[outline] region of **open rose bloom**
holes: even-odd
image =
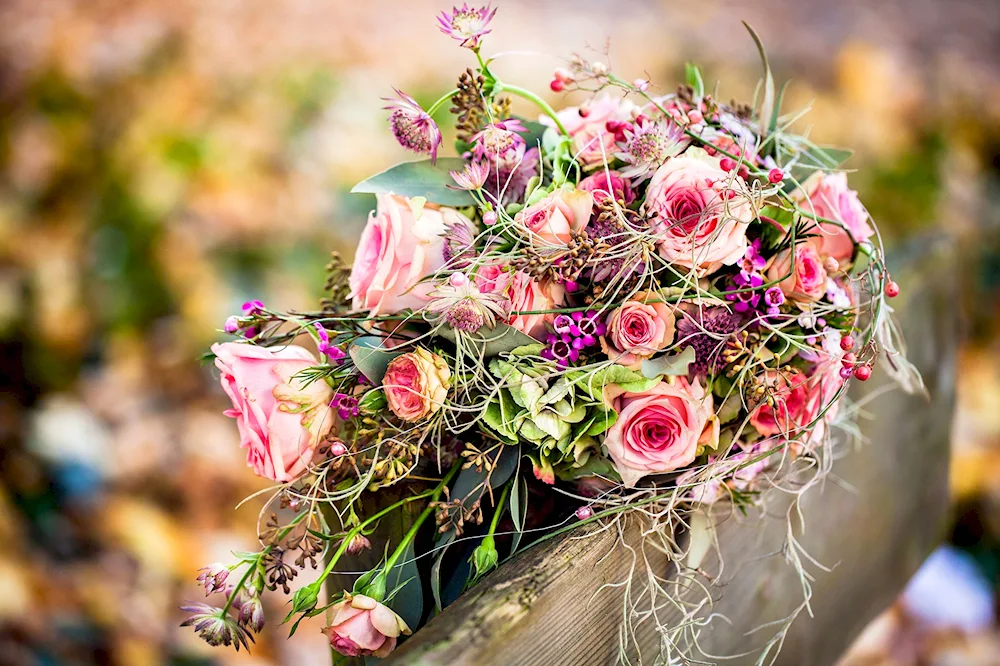
[[[879,235],[850,180],[839,150],[820,147],[773,118],[791,118],[795,110],[723,102],[692,64],[681,87],[610,70],[610,63],[576,54],[551,73],[550,93],[573,92],[571,107],[494,72],[488,47],[496,38],[493,7],[464,4],[441,12],[437,26],[473,66],[447,95],[425,107],[401,90],[389,100],[386,131],[420,159],[390,167],[353,188],[375,197],[351,264],[334,256],[316,306],[282,311],[253,300],[219,324],[232,341],[213,346],[217,371],[252,471],[281,485],[270,498],[283,508],[260,535],[264,550],[216,571],[230,582],[252,567],[237,604],[198,609],[189,623],[211,643],[240,643],[265,622],[257,598],[267,582],[291,580],[287,568],[322,552],[328,561],[318,581],[304,585],[293,598],[291,618],[326,612],[331,647],[348,657],[386,656],[410,630],[396,613],[413,609],[398,600],[439,587],[422,608],[441,602],[440,590],[466,590],[511,554],[511,539],[494,538],[494,530],[516,500],[520,514],[495,535],[530,525],[541,535],[567,517],[587,523],[616,520],[621,512],[640,511],[670,558],[683,563],[688,555],[670,550],[695,505],[732,501],[740,511],[756,504],[794,468],[820,482],[851,410],[839,408],[848,386],[885,367],[907,387],[922,386],[900,351],[887,300],[901,293],[884,261]],[[332,605],[320,599],[327,575],[358,575],[352,593]],[[436,580],[401,591],[402,580],[434,570]],[[216,576],[204,577],[205,590],[224,591]],[[459,538],[470,550],[441,547]],[[455,132],[442,126],[451,110]]]

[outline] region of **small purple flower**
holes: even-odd
[[[351,419],[360,415],[359,401],[356,397],[341,393],[336,393],[330,404],[331,407],[337,409],[338,416],[344,421]]]
[[[192,626],[197,634],[212,646],[227,645],[233,645],[239,652],[240,645],[249,650],[249,642],[254,642],[252,637],[243,626],[221,609],[203,604],[193,604],[180,607],[186,612],[193,614],[180,624],[180,626]]]
[[[256,316],[262,314],[264,309],[264,306],[262,302],[258,300],[253,300],[244,303],[241,308],[246,316]]]
[[[456,40],[461,41],[461,46],[471,49],[477,49],[483,36],[491,32],[489,24],[497,11],[489,6],[473,8],[464,3],[461,7],[453,7],[452,12],[444,12],[438,17],[439,29],[444,33]]]
[[[199,570],[201,572],[196,580],[206,589],[206,597],[223,589],[226,580],[231,570],[223,564],[219,563],[213,563]]]
[[[546,339],[547,345],[541,352],[542,357],[556,362],[561,367],[567,367],[570,363],[574,363],[579,359],[580,351],[573,346],[573,338],[566,334],[559,336],[551,334]]]
[[[768,308],[767,313],[770,315],[774,315],[779,314],[781,305],[785,304],[785,296],[779,287],[774,286],[767,289],[764,293],[764,301]]]
[[[563,314],[558,314],[553,321],[553,329],[558,334],[562,334],[569,333],[571,328],[575,323],[569,315]]]
[[[227,318],[224,325],[224,331],[230,334],[234,334],[238,332],[240,327],[240,322],[237,316],[234,315]]]
[[[316,347],[320,353],[325,355],[332,361],[336,363],[342,362],[346,355],[343,349],[331,343],[330,336],[320,322],[315,322],[314,327],[320,340]]]
[[[437,150],[443,140],[441,132],[435,121],[431,117],[413,98],[394,88],[399,99],[382,98],[390,104],[383,109],[391,111],[389,122],[396,139],[401,146],[416,153],[430,155],[432,162],[436,161]]]
[[[490,165],[485,162],[471,162],[466,164],[462,171],[448,171],[455,182],[457,189],[473,191],[481,189],[486,182],[490,172]]]

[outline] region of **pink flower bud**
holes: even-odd
[[[224,325],[224,329],[226,333],[233,334],[239,330],[240,326],[239,322],[239,318],[234,315],[229,317],[228,317]]]
[[[783,171],[777,168],[774,168],[769,171],[768,177],[769,183],[775,184],[780,183],[784,179],[784,175]]]
[[[460,272],[456,272],[451,274],[449,278],[449,283],[452,287],[459,288],[464,286],[468,283],[468,279],[465,274]]]
[[[580,520],[587,520],[593,516],[593,509],[589,506],[582,506],[576,510],[575,515]]]
[[[486,226],[490,226],[494,225],[497,221],[497,213],[491,210],[484,213],[483,218],[483,222]]]
[[[641,92],[647,92],[649,88],[649,81],[641,78],[637,78],[633,84],[635,88]]]
[[[336,457],[344,456],[347,452],[347,448],[342,442],[336,442],[331,445],[330,450],[331,456]]]

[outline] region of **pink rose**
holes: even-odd
[[[383,386],[390,411],[405,421],[412,422],[420,420],[434,413],[444,404],[450,384],[450,370],[443,358],[423,348],[418,348],[413,351],[397,357],[390,362],[383,380]]]
[[[612,407],[618,412],[618,419],[607,432],[604,443],[613,462],[626,487],[634,487],[638,480],[647,475],[668,472],[691,464],[696,458],[699,441],[709,424],[712,411],[707,401],[692,394],[691,387],[662,382],[642,393],[625,392],[615,396],[613,391],[608,393]]]
[[[525,208],[516,214],[514,220],[529,233],[533,245],[565,247],[571,241],[572,233],[583,231],[590,219],[593,206],[593,197],[589,191],[574,189],[559,189],[537,202]]]
[[[332,624],[324,629],[323,633],[328,636],[332,648],[339,653],[348,657],[369,656],[384,658],[396,647],[398,635],[412,633],[405,621],[385,605],[365,595],[351,595],[345,591],[343,600],[333,605],[327,612],[333,616]]]
[[[753,215],[752,206],[742,193],[746,187],[742,179],[720,169],[715,159],[683,156],[671,159],[654,173],[646,192],[647,208],[659,216],[654,220],[653,231],[658,234],[659,253],[670,262],[695,269],[700,277],[718,270],[721,266],[737,264],[744,255],[748,246],[746,230]],[[732,179],[733,190],[727,185]]]
[[[383,194],[378,196],[377,210],[371,215],[360,239],[349,281],[354,309],[367,311],[372,315],[398,312],[406,308],[420,309],[430,300],[429,293],[434,287],[429,283],[419,284],[422,279],[434,273],[444,265],[445,234],[449,225],[463,225],[474,229],[472,221],[453,209],[421,204],[421,200]]]
[[[798,303],[806,303],[820,300],[827,292],[827,274],[820,256],[812,243],[804,242],[796,245],[794,249],[794,268],[791,264],[792,249],[785,249],[775,256],[767,270],[768,281],[780,280],[778,286],[787,298]]]
[[[583,179],[577,186],[578,189],[591,192],[595,202],[600,202],[610,196],[616,201],[624,201],[625,205],[630,205],[635,199],[635,194],[628,179],[624,177],[617,171],[601,170]]]
[[[512,312],[550,310],[562,305],[565,298],[565,290],[562,285],[551,283],[544,285],[534,280],[525,272],[505,270],[501,264],[486,264],[478,269],[475,280],[477,287],[484,293],[496,293],[505,296],[510,302]],[[505,323],[541,341],[546,336],[545,323],[551,315],[545,314],[518,315],[514,313]]]
[[[652,292],[638,292],[629,300],[609,315],[607,321],[608,333],[600,339],[602,348],[612,361],[635,370],[639,369],[643,360],[664,349],[673,342],[675,334],[675,315],[668,305],[662,301],[662,295]]]
[[[814,226],[809,231],[818,234],[820,255],[833,257],[842,265],[846,265],[853,257],[855,244],[868,240],[874,232],[869,222],[869,214],[859,199],[856,191],[849,189],[846,174],[842,172],[827,174],[816,171],[791,196],[803,210],[839,223],[820,223],[818,227]]]
[[[798,431],[815,421],[819,401],[815,399],[814,390],[808,378],[801,371],[781,372],[774,370],[766,370],[761,378],[769,388],[773,397],[773,406],[764,401],[755,409],[750,418],[750,423],[761,435],[768,437],[776,435],[795,436]]]
[[[585,168],[591,168],[612,161],[616,152],[615,133],[608,130],[608,122],[628,122],[639,108],[630,101],[605,95],[595,97],[579,107],[568,107],[557,113],[560,120],[573,139],[575,158]],[[539,120],[544,124],[554,126],[553,122],[546,115]]]
[[[314,459],[316,450],[334,422],[333,410],[328,406],[334,393],[325,381],[319,380],[307,384],[292,378],[297,372],[320,364],[311,353],[302,347],[291,345],[273,350],[248,344],[229,342],[213,345],[211,349],[216,356],[215,366],[221,371],[221,384],[234,405],[225,414],[236,419],[242,447],[247,449],[247,462],[256,475],[279,482],[288,482],[303,474]]]

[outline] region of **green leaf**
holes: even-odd
[[[780,115],[780,110],[783,103],[783,98],[790,81],[785,81],[780,88],[777,96],[775,100],[772,114],[768,131],[769,135],[775,132]]]
[[[517,550],[523,535],[524,525],[528,509],[527,501],[528,497],[527,483],[526,479],[518,475],[513,482],[515,484],[511,491],[510,498],[510,511],[515,530],[510,552],[512,556]]]
[[[371,177],[354,186],[350,192],[355,193],[383,194],[388,193],[409,197],[424,197],[430,202],[447,206],[460,207],[474,205],[475,201],[469,192],[452,188],[455,184],[448,171],[461,171],[466,163],[460,158],[441,158],[434,164],[429,160],[401,163]]]
[[[568,373],[566,377],[576,385],[577,389],[582,391],[589,395],[593,401],[602,404],[604,400],[603,391],[605,386],[615,384],[628,391],[639,391],[646,390],[659,381],[659,378],[652,382],[641,374],[617,364],[609,364],[599,369],[595,372],[577,371]]]
[[[658,358],[647,360],[642,363],[642,374],[647,378],[652,379],[661,376],[682,376],[688,374],[690,364],[694,362],[696,357],[694,347],[688,346],[678,354],[662,356]]]
[[[380,389],[373,389],[364,394],[360,400],[358,405],[362,412],[372,414],[382,411],[387,405],[387,401],[384,392]]]
[[[697,65],[689,62],[685,64],[685,80],[688,85],[691,86],[694,92],[694,97],[696,101],[701,100],[704,96],[705,91],[702,75]]]
[[[430,580],[432,595],[434,600],[436,612],[441,612],[442,608],[441,583],[441,566],[448,548],[456,539],[456,534],[454,530],[448,530],[436,543],[437,555],[431,569],[431,576]]]
[[[596,414],[589,428],[585,434],[589,436],[596,436],[602,434],[612,426],[617,421],[618,415],[614,410],[604,410]]]
[[[757,46],[762,62],[764,69],[765,76],[764,81],[764,97],[759,114],[760,124],[761,128],[771,128],[771,118],[774,111],[775,88],[774,81],[770,68],[765,49],[760,38],[754,29],[745,21],[743,23]]]
[[[539,146],[543,136],[549,127],[539,122],[530,120],[515,116],[528,131],[527,133],[520,133],[526,142],[528,149]]]
[[[415,556],[414,543],[411,539],[399,561],[388,574],[388,583],[392,591],[388,597],[391,601],[388,605],[411,627],[417,627],[423,615],[423,595]]]
[[[471,343],[478,348],[477,353],[487,358],[529,347],[530,346],[533,350],[538,343],[535,339],[520,331],[506,324],[499,323],[493,329],[483,328],[474,333],[467,333],[463,335],[463,339],[467,344]],[[456,341],[456,333],[451,327],[444,325],[437,330],[437,335],[452,342]]]
[[[380,385],[390,362],[396,357],[400,356],[405,352],[388,350],[382,347],[382,338],[375,336],[364,336],[356,339],[349,349],[349,353],[356,367],[375,385]]]
[[[786,188],[796,188],[795,182],[801,183],[816,171],[830,171],[838,168],[853,155],[854,151],[832,147],[809,146],[793,157],[794,161],[790,170],[790,177]]]

